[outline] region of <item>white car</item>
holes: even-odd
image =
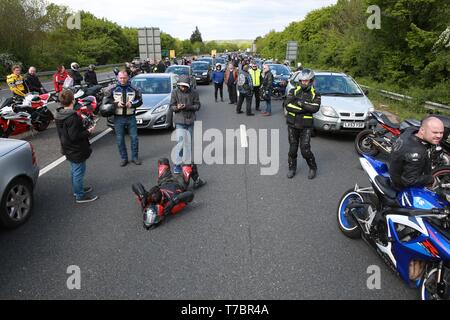
[[[314,85],[317,92],[321,94],[321,106],[319,111],[314,114],[314,127],[317,131],[340,132],[360,131],[369,127],[369,112],[374,111],[374,107],[367,96],[368,92],[360,87],[353,78],[343,73],[318,71],[315,78]],[[290,90],[299,84],[299,72],[295,72],[291,77],[286,90],[289,95]]]

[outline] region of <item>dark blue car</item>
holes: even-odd
[[[286,87],[288,83],[288,80],[292,72],[287,66],[280,64],[268,64],[269,67],[274,77],[273,84],[273,88],[272,95],[276,97],[281,97],[285,96],[286,92]]]

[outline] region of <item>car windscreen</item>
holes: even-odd
[[[142,94],[167,94],[171,92],[171,82],[169,77],[151,77],[147,78],[136,78],[132,79],[132,85],[139,89]]]
[[[216,58],[216,63],[226,64],[224,63],[226,63],[225,59],[221,58]]]
[[[283,65],[269,65],[269,67],[271,71],[275,76],[280,75],[286,76],[290,76],[290,72],[291,73],[290,69]]]
[[[206,63],[193,63],[192,62],[191,67],[193,70],[194,71],[204,71],[208,70],[208,64]]]
[[[357,96],[362,96],[363,94],[355,82],[350,78],[345,76],[331,75],[316,75],[314,84],[316,91],[323,95],[334,95]]]
[[[185,67],[173,66],[171,66],[166,69],[166,73],[173,73],[179,75],[189,75],[189,68]]]

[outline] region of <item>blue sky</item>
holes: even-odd
[[[161,1],[128,0],[49,0],[54,3],[68,6],[75,11],[82,10],[89,11],[99,17],[104,17],[123,26],[138,27],[157,27],[175,37],[182,39],[188,39],[197,24],[204,40],[251,39],[267,34],[271,30],[282,31],[290,22],[302,20],[309,11],[336,3],[338,0],[284,0],[280,1],[266,0],[174,0]]]

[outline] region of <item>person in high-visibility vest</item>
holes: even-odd
[[[309,179],[314,179],[317,172],[317,166],[314,155],[311,150],[310,141],[313,128],[313,114],[319,111],[321,102],[321,98],[320,94],[316,92],[313,86],[315,75],[311,69],[303,69],[299,76],[300,84],[295,88],[291,89],[286,100],[286,107],[287,115],[286,119],[288,127],[288,134],[290,147],[288,157],[289,172],[287,176],[290,180],[295,176],[297,167],[297,157],[299,145],[303,157],[306,161],[310,169],[308,176]]]
[[[252,65],[251,63],[251,68],[249,72],[252,78],[253,84],[253,93],[255,96],[256,105],[255,106],[255,110],[260,111],[260,89],[262,81],[262,73],[255,63],[253,63]]]

